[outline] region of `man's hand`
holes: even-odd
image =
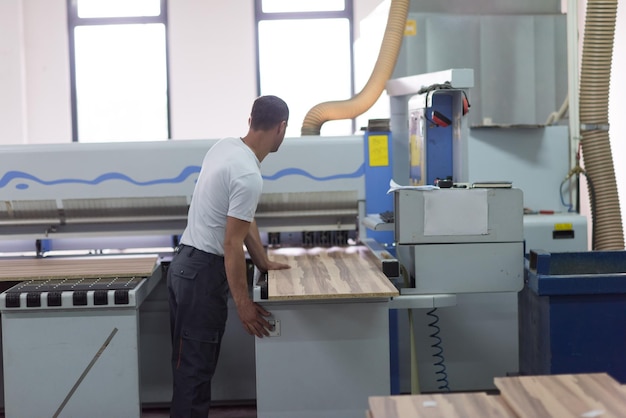
[[[270,323],[263,317],[272,315],[258,304],[249,299],[237,305],[237,310],[244,329],[250,334],[261,338],[269,335]]]
[[[275,270],[290,269],[291,267],[290,265],[273,261],[269,260],[268,259],[266,266],[267,270]]]

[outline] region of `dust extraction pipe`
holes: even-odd
[[[362,90],[355,96],[349,100],[324,102],[317,105],[310,109],[305,117],[301,130],[301,135],[319,135],[323,123],[332,120],[351,119],[367,111],[376,101],[380,96],[392,74],[398,57],[403,38],[410,0],[392,0],[389,13],[387,24],[377,60],[370,78]]]
[[[584,31],[580,84],[580,104],[581,142],[591,204],[593,228],[593,250],[624,250],[624,238],[620,207],[609,136],[608,108],[611,65],[618,0],[588,0]]]

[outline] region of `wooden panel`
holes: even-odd
[[[45,280],[59,278],[87,278],[110,277],[143,277],[150,276],[155,268],[158,256],[154,255],[146,257],[87,257],[65,258],[35,258],[13,259],[0,259],[0,281]]]
[[[603,418],[616,417],[624,417],[626,412],[626,394],[619,383],[603,372],[593,374],[580,374],[510,377],[495,379],[495,384],[500,391],[502,396],[519,417],[535,418],[540,417],[564,417],[599,416]]]
[[[372,418],[458,418],[477,417],[486,418],[495,417],[499,418],[516,417],[513,412],[499,396],[482,393],[448,393],[444,394],[416,395],[409,395],[378,397],[369,397],[369,405]]]
[[[292,269],[282,270],[275,270],[268,272],[268,300],[288,300],[387,297],[398,296],[398,291],[380,269],[376,258],[367,247],[357,246],[351,247],[313,248],[308,249],[300,248],[285,248],[268,251],[270,259],[288,264]]]

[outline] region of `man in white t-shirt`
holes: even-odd
[[[225,138],[213,145],[204,158],[189,209],[187,226],[168,270],[168,281],[172,340],[173,395],[170,411],[171,417],[208,417],[211,396],[211,381],[216,366],[227,317],[228,291],[232,295],[243,327],[249,334],[261,337],[268,335],[269,323],[264,317],[270,313],[251,300],[249,294],[244,244],[252,261],[260,271],[289,268],[288,265],[269,260],[263,247],[254,217],[263,186],[259,163],[270,153],[278,150],[284,138],[289,115],[288,107],[284,101],[274,96],[261,96],[254,101],[250,117],[248,134],[242,138]]]

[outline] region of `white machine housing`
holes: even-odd
[[[415,280],[413,287],[400,289],[403,294],[464,293],[519,291],[523,285],[523,199],[521,190],[512,188],[470,189],[450,189],[433,190],[400,190],[395,192],[395,228],[397,245],[410,247],[410,270]]]

